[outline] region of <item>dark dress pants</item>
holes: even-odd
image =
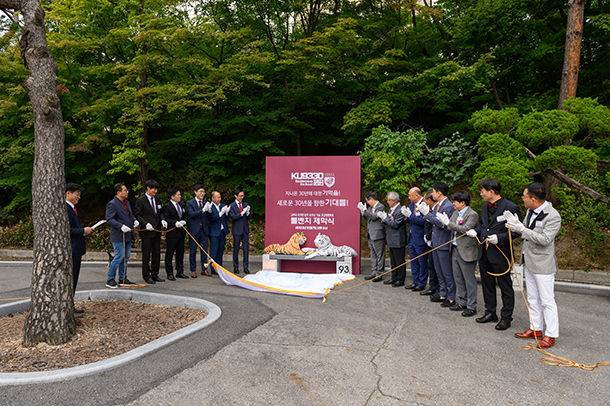
[[[160,233],[155,233],[154,238],[142,238],[142,275],[144,279],[154,276],[158,277],[160,265]]]
[[[249,234],[241,234],[239,235],[233,235],[234,242],[233,255],[233,265],[234,269],[239,269],[239,249],[241,244],[243,248],[243,268],[249,268]]]
[[[184,254],[184,237],[178,238],[172,238],[166,240],[167,246],[165,258],[165,269],[168,276],[173,275],[173,269],[172,260],[175,253],[176,269],[176,274],[183,274],[184,270],[183,262]]]
[[[429,281],[429,289],[434,292],[439,292],[440,288],[440,287],[434,263],[433,257],[432,253],[427,255],[428,259],[428,263]]]
[[[73,262],[73,268],[72,272],[73,274],[73,292],[76,292],[76,288],[78,281],[80,272],[82,256],[72,256]]]
[[[404,283],[406,274],[406,268],[405,259],[406,247],[401,247],[399,248],[389,248],[390,254],[391,266],[393,270],[391,274],[391,280],[397,283]]]
[[[418,258],[410,262],[411,267],[411,271],[413,279],[413,284],[420,286],[425,287],[427,283],[428,271],[428,255],[423,255],[427,250],[427,245],[418,245],[410,244],[408,247],[409,254],[411,259]]]
[[[208,261],[207,255],[203,252],[208,250],[208,236],[202,231],[195,236],[195,240],[189,237],[189,259],[190,269],[191,273],[197,272],[196,265],[197,251],[199,248],[199,244],[203,249],[205,251],[200,250],[201,270],[206,272],[207,268],[205,265]]]
[[[223,265],[223,257],[226,239],[225,233],[221,233],[221,235],[215,237],[210,235],[210,254],[214,261],[221,266]]]
[[[482,287],[486,313],[496,314],[497,303],[496,282],[501,291],[503,305],[500,312],[500,317],[512,322],[512,316],[514,308],[514,303],[515,299],[510,272],[498,277],[489,275],[489,272],[496,274],[500,274],[507,271],[508,263],[500,265],[498,264],[492,264],[488,259],[484,248],[483,253],[479,263],[481,278],[481,285]],[[490,247],[490,249],[497,249],[494,247]]]

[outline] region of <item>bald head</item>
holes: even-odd
[[[409,200],[413,203],[416,203],[420,201],[422,197],[422,193],[420,189],[416,187],[414,187],[409,190],[408,195]]]

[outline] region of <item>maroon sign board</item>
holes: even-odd
[[[308,157],[266,157],[266,204],[265,245],[286,243],[294,233],[303,232],[308,240],[302,247],[315,248],[314,239],[320,233],[328,235],[333,245],[348,245],[357,251],[358,257],[352,258],[352,273],[359,274],[360,236],[360,213],[356,205],[360,201],[361,183],[361,161],[359,156],[310,156]],[[284,260],[282,264],[282,271],[291,272],[324,273],[336,273],[335,263],[318,261],[296,261]]]

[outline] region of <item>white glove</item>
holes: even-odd
[[[134,228],[138,228],[139,226],[139,222],[136,220],[135,219],[133,226]]]
[[[167,229],[168,225],[166,221],[164,220],[161,221],[162,227]]]
[[[361,202],[358,202],[357,207],[361,212],[364,212],[366,209],[366,205]]]
[[[124,233],[130,232],[131,230],[128,226],[124,225],[121,226],[121,231]]]
[[[183,227],[188,223],[184,220],[179,222],[181,223],[181,227]]]
[[[423,216],[426,216],[430,211],[430,209],[428,205],[422,202],[417,206],[418,210],[422,213]]]
[[[250,212],[250,207],[252,206],[247,206],[241,213],[242,216],[247,216]]]
[[[493,234],[488,236],[488,241],[492,244],[496,245],[498,242],[498,238],[496,234]]]
[[[229,210],[229,206],[225,206],[221,209],[220,214],[220,216],[226,215],[227,214]]]
[[[450,220],[449,218],[445,213],[437,212],[436,215],[437,219],[445,226],[446,226],[449,224]]]
[[[475,230],[471,229],[467,231],[466,234],[468,237],[475,238],[477,237],[477,232]]]
[[[207,201],[203,207],[202,211],[205,212],[211,212],[211,205],[213,205],[209,202],[208,203]]]
[[[406,218],[410,217],[412,213],[408,207],[406,206],[402,206],[401,208],[401,212]]]
[[[376,213],[377,215],[382,221],[386,219],[387,217],[387,213],[383,211],[381,211]]]
[[[424,242],[425,242],[427,246],[432,247],[432,244],[430,240],[429,241],[425,235],[424,238]]]
[[[150,231],[154,231],[154,230],[153,226],[149,223],[147,223],[146,226],[146,230]]]
[[[509,225],[511,230],[516,232],[518,233],[522,233],[525,228],[525,226],[520,222],[518,217],[514,214],[508,210],[503,213],[503,214],[507,222],[505,223],[506,228],[509,228]]]
[[[175,227],[178,228],[184,227],[183,226],[182,221],[179,221],[175,223]]]

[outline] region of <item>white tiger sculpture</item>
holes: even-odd
[[[343,257],[348,256],[353,257],[357,256],[357,252],[352,248],[346,245],[340,246],[335,246],[332,244],[329,236],[320,233],[315,237],[314,243],[317,248],[316,249],[310,248],[303,248],[303,251],[309,251],[305,258],[307,259],[319,256],[332,256]]]

